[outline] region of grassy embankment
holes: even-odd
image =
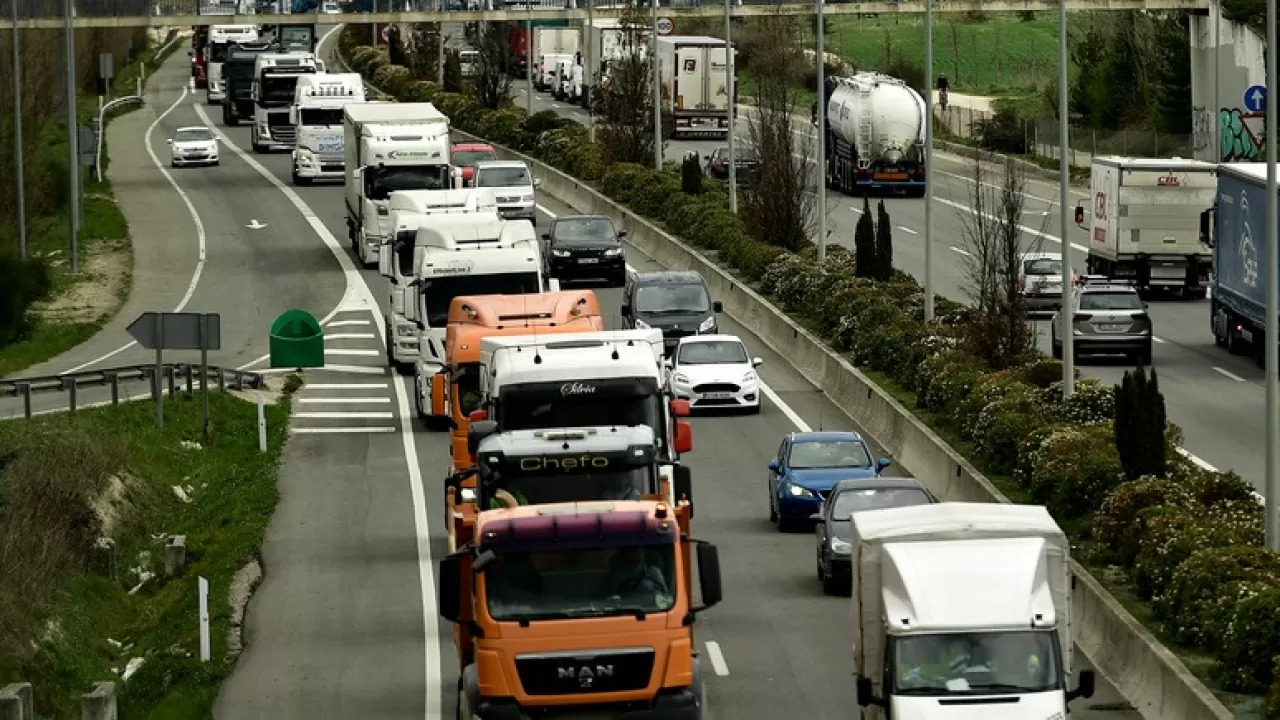
[[[83,185],[82,222],[79,246],[80,275],[70,274],[68,208],[65,201],[43,215],[28,218],[28,252],[47,259],[53,282],[53,297],[36,308],[37,322],[28,338],[0,349],[0,378],[45,361],[87,340],[114,316],[127,297],[131,287],[132,255],[127,222],[117,206],[105,174],[109,153],[103,136],[104,178],[99,183],[87,169],[82,170]],[[144,63],[148,74],[174,52],[187,46],[181,37],[160,52],[161,45],[142,52],[132,62],[119,68],[113,83],[112,97],[133,95]],[[67,164],[67,142],[65,124],[49,124],[39,129],[38,148],[32,160],[45,166],[60,168],[64,177]],[[96,95],[82,94],[77,101],[78,123],[91,125],[98,108]],[[106,121],[139,108],[139,104],[130,104],[108,114]]]
[[[259,453],[255,403],[215,390],[210,396],[210,441],[201,446],[200,397],[182,394],[166,402],[165,429],[157,430],[153,403],[141,402],[0,423],[0,564],[0,685],[13,681],[33,682],[37,713],[49,720],[79,718],[79,697],[96,681],[115,680],[120,700],[120,717],[189,720],[210,717],[219,682],[229,673],[228,634],[232,622],[231,595],[246,599],[256,578],[242,570],[255,558],[277,501],[276,471],[286,434],[289,397],[267,407],[268,453]],[[197,615],[197,577],[210,581],[211,662],[200,663]],[[85,571],[94,539],[112,537],[117,546],[116,579]],[[168,536],[186,535],[187,565],[182,575],[166,579],[163,560]],[[137,657],[144,660],[125,682],[120,676]]]

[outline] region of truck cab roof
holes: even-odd
[[[658,545],[676,543],[679,531],[674,512],[667,502],[638,500],[634,501],[597,501],[528,506],[483,511],[476,518],[476,535],[481,549],[507,550],[572,549],[576,547],[598,547],[604,544]]]
[[[655,435],[653,430],[646,425],[625,427],[609,426],[523,430],[509,431],[492,434],[483,439],[478,448],[477,456],[483,462],[486,455],[500,454],[505,457],[550,456],[578,456],[583,454],[626,453],[633,455],[638,462],[652,462],[655,456]]]
[[[1096,156],[1092,158],[1093,164],[1126,169],[1152,171],[1215,172],[1219,168],[1218,164],[1197,160],[1177,157],[1171,158],[1143,158],[1116,156]]]
[[[482,361],[493,376],[490,386],[490,393],[499,391],[502,383],[541,383],[645,377],[661,380],[663,373],[662,356],[663,348],[662,331],[657,329],[641,330],[613,330],[585,333],[563,334],[539,338],[535,335],[511,337],[485,337],[481,343]]]
[[[431,103],[370,102],[370,103],[346,106],[345,115],[349,121],[359,123],[403,123],[407,124],[438,123],[448,124],[449,119]]]
[[[454,298],[450,306],[448,322],[452,324],[469,324],[499,330],[511,327],[529,327],[539,321],[549,321],[553,326],[557,321],[566,322],[579,318],[601,315],[598,300],[593,290],[582,290],[516,295],[461,296]]]
[[[420,190],[403,190],[390,193],[388,199],[388,208],[390,212],[408,212],[426,215],[454,211],[465,213],[474,213],[489,208],[496,212],[497,206],[494,190],[487,188],[469,188],[467,189]]]
[[[1263,185],[1267,182],[1267,164],[1263,161],[1253,163],[1224,163],[1218,167],[1219,173],[1229,175],[1254,184]]]

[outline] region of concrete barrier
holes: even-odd
[[[0,720],[35,720],[33,707],[32,684],[23,682],[9,684],[0,689]]]
[[[664,267],[697,270],[705,278],[712,296],[723,302],[726,313],[750,329],[849,414],[872,438],[939,497],[947,501],[1010,502],[970,463],[902,405],[824,343],[739,280],[688,245],[580,181],[528,156],[497,146],[500,157],[526,161],[543,183],[540,190],[582,213],[610,215],[628,235],[628,244]],[[1072,637],[1091,662],[1147,720],[1229,720],[1233,716],[1189,670],[1110,595],[1094,577],[1074,562]],[[455,130],[455,139],[484,140]]]
[[[82,709],[81,714],[82,720],[117,720],[118,710],[115,683],[111,682],[99,682],[94,684],[92,690],[82,696]]]

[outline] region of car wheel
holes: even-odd
[[[844,584],[837,579],[831,576],[827,576],[823,578],[822,583],[824,594],[829,595],[843,595],[845,591]]]
[[[816,570],[817,578],[820,582],[825,581],[825,576],[824,569],[822,564],[821,555],[820,551],[816,560]]]
[[[757,403],[751,406],[746,409],[746,414],[753,415],[759,414],[762,409],[762,403],[757,400]]]
[[[769,521],[772,523],[778,523],[779,517],[775,505],[774,501],[772,497],[770,497],[769,504]]]

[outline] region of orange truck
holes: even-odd
[[[475,539],[439,562],[439,609],[442,617],[454,624],[460,671],[457,717],[473,720],[520,720],[551,715],[593,712],[625,720],[701,720],[702,674],[691,630],[697,614],[721,601],[722,591],[717,547],[687,536],[690,505],[659,500],[622,500],[533,505],[486,510],[476,516]],[[698,578],[700,604],[696,604],[691,578]],[[687,565],[696,557],[696,574]]]
[[[450,530],[451,548],[458,543],[458,532],[470,525],[475,513],[475,481],[470,469],[474,464],[467,445],[469,414],[478,407],[480,398],[481,338],[505,335],[535,335],[603,330],[604,322],[596,295],[589,290],[517,295],[460,296],[452,299],[447,320],[445,343],[445,360],[442,370],[432,377],[432,416],[450,418],[452,466],[446,486],[446,523]]]

